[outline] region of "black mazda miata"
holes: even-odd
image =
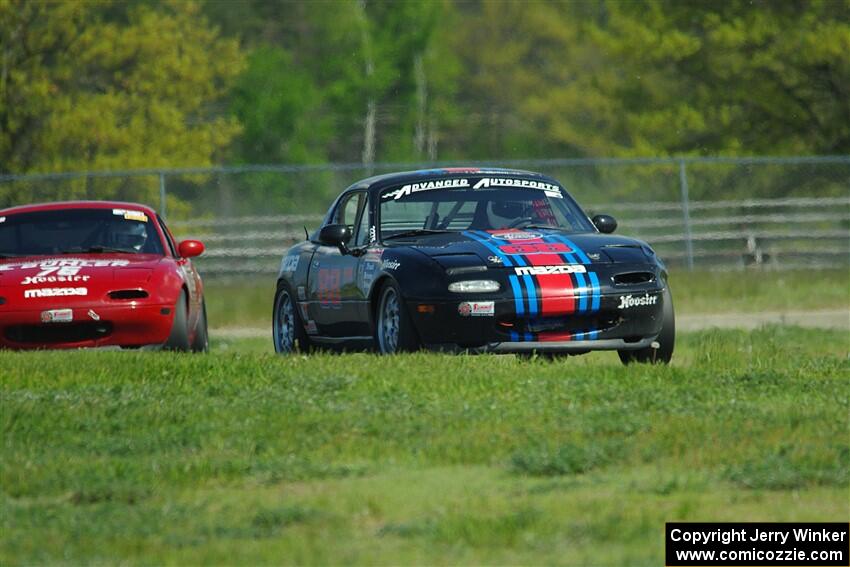
[[[537,173],[502,169],[450,168],[380,175],[356,183],[344,191],[331,206],[320,228],[306,241],[293,246],[282,259],[273,311],[273,335],[276,352],[286,353],[321,346],[355,349],[373,348],[385,354],[424,348],[454,351],[559,354],[579,354],[594,350],[617,350],[622,362],[670,362],[675,343],[674,314],[665,265],[644,241],[611,235],[617,225],[612,216],[598,215],[590,219],[556,180]]]

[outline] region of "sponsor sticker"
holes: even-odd
[[[646,295],[636,297],[632,295],[622,296],[619,297],[620,303],[617,309],[626,309],[637,306],[645,306],[657,304],[658,296],[656,295],[651,295],[647,293]]]
[[[78,288],[41,288],[24,290],[24,297],[27,298],[55,297],[78,296],[84,296],[88,295],[88,288],[80,287]]]
[[[140,222],[148,222],[148,218],[146,214],[140,211],[121,209],[113,209],[113,214],[118,216],[122,216],[126,220],[132,220]]]
[[[294,272],[296,271],[300,261],[300,254],[296,254],[285,257],[282,262],[281,271],[284,272]]]
[[[89,309],[87,313],[87,314],[91,319],[95,321],[99,321],[100,317],[93,309]]]
[[[58,309],[56,310],[49,310],[41,312],[41,323],[65,323],[73,321],[73,309]]]
[[[51,268],[91,268],[114,267],[123,267],[129,264],[129,260],[90,260],[75,258],[57,258],[32,262],[19,262],[0,265],[0,271],[11,271],[17,269],[23,270],[34,269],[39,269],[43,272]],[[38,276],[43,276],[48,274],[42,273]]]
[[[462,316],[466,317],[473,316],[471,317],[480,316],[494,316],[495,312],[495,302],[491,301],[485,301],[477,302],[473,301],[471,302],[463,302],[459,304],[458,313]]]
[[[569,264],[565,265],[535,266],[514,267],[516,275],[540,275],[561,274],[582,273],[586,273],[586,267],[583,265],[578,265]]]
[[[382,262],[381,268],[384,270],[397,270],[400,266],[400,262],[393,260],[386,260]]]
[[[488,262],[495,264],[503,264],[503,260],[500,257],[492,255],[487,258]]]
[[[52,266],[48,267],[44,267],[39,273],[34,276],[27,276],[21,281],[21,285],[34,285],[48,283],[72,283],[88,281],[91,277],[87,275],[79,275],[80,267],[76,266]]]
[[[6,217],[4,216],[5,217],[0,217],[0,223],[4,223],[6,221]]]
[[[494,236],[500,239],[505,240],[511,241],[526,240],[536,239],[541,237],[541,235],[537,233],[524,231],[514,231],[516,232],[498,233],[494,233]]]
[[[517,243],[519,244],[503,245],[498,248],[504,253],[510,255],[524,255],[542,253],[550,254],[553,253],[571,253],[572,249],[568,246],[562,243]]]
[[[548,197],[563,198],[559,187],[553,184],[534,180],[510,178],[485,178],[480,179],[474,186],[473,189],[488,188],[492,186],[512,187],[542,190]]]
[[[393,199],[398,200],[402,198],[418,192],[439,189],[470,187],[469,179],[443,179],[417,183],[407,184],[396,190],[385,193],[381,196],[383,200]]]

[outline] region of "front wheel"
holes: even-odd
[[[208,327],[205,301],[202,301],[201,310],[196,326],[194,340],[192,344],[192,351],[198,353],[205,353],[209,352]]]
[[[184,289],[179,295],[174,307],[174,316],[170,335],[164,346],[165,350],[184,351],[190,350],[187,308],[187,296]]]
[[[306,351],[310,350],[312,344],[304,329],[301,319],[298,313],[297,306],[286,284],[281,284],[278,289],[275,298],[273,312],[273,339],[276,353],[287,354],[299,350]]]
[[[675,320],[671,294],[668,285],[663,294],[663,317],[662,328],[653,345],[644,349],[634,350],[619,350],[618,355],[623,364],[630,364],[636,362],[658,364],[668,364],[672,358],[675,342]]]
[[[381,354],[394,354],[400,352],[417,350],[419,346],[419,341],[405,306],[400,292],[396,284],[392,282],[388,282],[381,291],[376,318],[376,343]]]

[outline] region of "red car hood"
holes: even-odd
[[[34,308],[46,304],[86,302],[99,302],[113,291],[125,289],[144,289],[151,279],[155,269],[166,259],[162,256],[150,254],[97,254],[66,255],[0,259],[0,288],[8,308]]]

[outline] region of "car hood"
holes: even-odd
[[[13,304],[18,300],[30,305],[42,298],[65,297],[70,300],[74,297],[99,297],[114,290],[127,288],[132,289],[142,287],[150,281],[155,270],[166,258],[151,254],[99,254],[90,254],[22,257],[0,259],[0,286],[7,301]]]
[[[585,264],[646,263],[654,260],[654,252],[645,242],[632,238],[595,233],[573,233],[550,229],[504,229],[492,231],[466,231],[454,233],[428,234],[400,241],[396,244],[410,247],[429,256],[446,268],[472,263],[482,262],[493,267],[500,265],[508,266],[517,265],[517,257],[521,256],[525,260],[531,260],[528,256],[535,256],[533,264],[546,263],[548,257],[557,257],[557,264],[565,261]]]

